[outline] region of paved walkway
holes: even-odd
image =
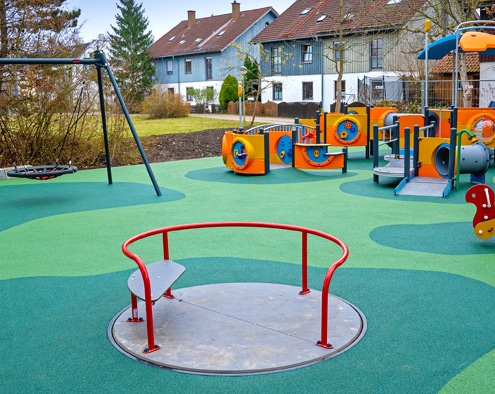
[[[260,123],[271,123],[269,124],[286,123],[290,124],[294,123],[294,118],[265,117],[257,117],[255,118],[255,122]],[[221,119],[230,120],[239,120],[239,115],[221,114],[191,114],[188,116],[197,117],[201,117]],[[251,121],[251,116],[246,116],[244,124],[249,125]]]

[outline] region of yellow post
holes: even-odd
[[[431,23],[431,21],[429,20],[425,20],[424,25],[424,32],[427,33],[430,31]]]

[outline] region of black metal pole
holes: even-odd
[[[105,67],[106,70],[111,82],[118,100],[128,124],[133,135],[134,139],[142,158],[147,170],[149,176],[153,184],[155,191],[158,196],[162,195],[161,191],[158,185],[150,165],[131,119],[128,111],[126,107],[122,96],[110,67],[109,66],[104,53],[100,51],[96,51],[94,54],[95,58],[99,60],[98,67]]]
[[[371,109],[369,105],[368,104],[366,108],[367,120],[367,139],[365,151],[365,158],[367,161],[370,157],[370,153],[373,154],[373,151],[370,142],[370,136],[372,132],[371,126],[371,122],[370,117]]]
[[[457,129],[456,127],[452,127],[450,133],[449,157],[448,172],[448,180],[453,183],[453,187],[460,180],[456,178],[455,173],[456,150],[456,145]]]
[[[414,172],[414,176],[418,176],[419,162],[418,164],[419,158],[419,127],[415,125],[414,129],[413,146],[413,160]]]
[[[377,124],[376,123],[373,127],[373,139],[372,143],[373,161],[373,169],[377,168],[379,164],[379,146],[378,142],[379,134],[379,128]],[[375,183],[379,183],[379,177],[378,175],[374,173],[373,176],[373,182]]]
[[[107,171],[108,183],[112,184],[111,160],[109,151],[108,132],[107,127],[105,105],[104,92],[102,80],[101,68],[97,65],[97,72],[99,95],[100,106],[100,110],[102,121],[102,127],[104,140],[105,154]]]
[[[321,131],[320,124],[320,110],[318,110],[317,112],[316,110],[315,124],[316,140],[316,144],[319,144],[320,142],[320,135]]]
[[[406,127],[404,130],[404,178],[407,179],[407,182],[411,181],[410,180],[410,128]]]

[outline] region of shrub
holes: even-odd
[[[232,101],[234,102],[238,100],[238,83],[237,79],[229,74],[225,79],[222,84],[219,96],[220,107],[225,110],[229,102]]]
[[[151,119],[186,117],[189,113],[189,105],[183,101],[181,96],[178,94],[173,94],[153,91],[143,102],[142,107],[142,113],[149,115]]]

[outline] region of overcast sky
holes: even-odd
[[[149,22],[149,28],[152,32],[155,41],[180,22],[187,19],[187,10],[196,10],[196,17],[200,18],[229,13],[231,12],[233,0],[136,0],[136,4],[143,4],[144,14]],[[116,25],[115,16],[118,12],[117,6],[118,0],[67,0],[68,8],[80,8],[81,12],[80,22],[84,24],[81,30],[82,39],[87,42],[97,38],[99,34],[104,34],[112,29],[110,25]],[[237,0],[241,5],[241,11],[271,6],[281,15],[295,0]]]

